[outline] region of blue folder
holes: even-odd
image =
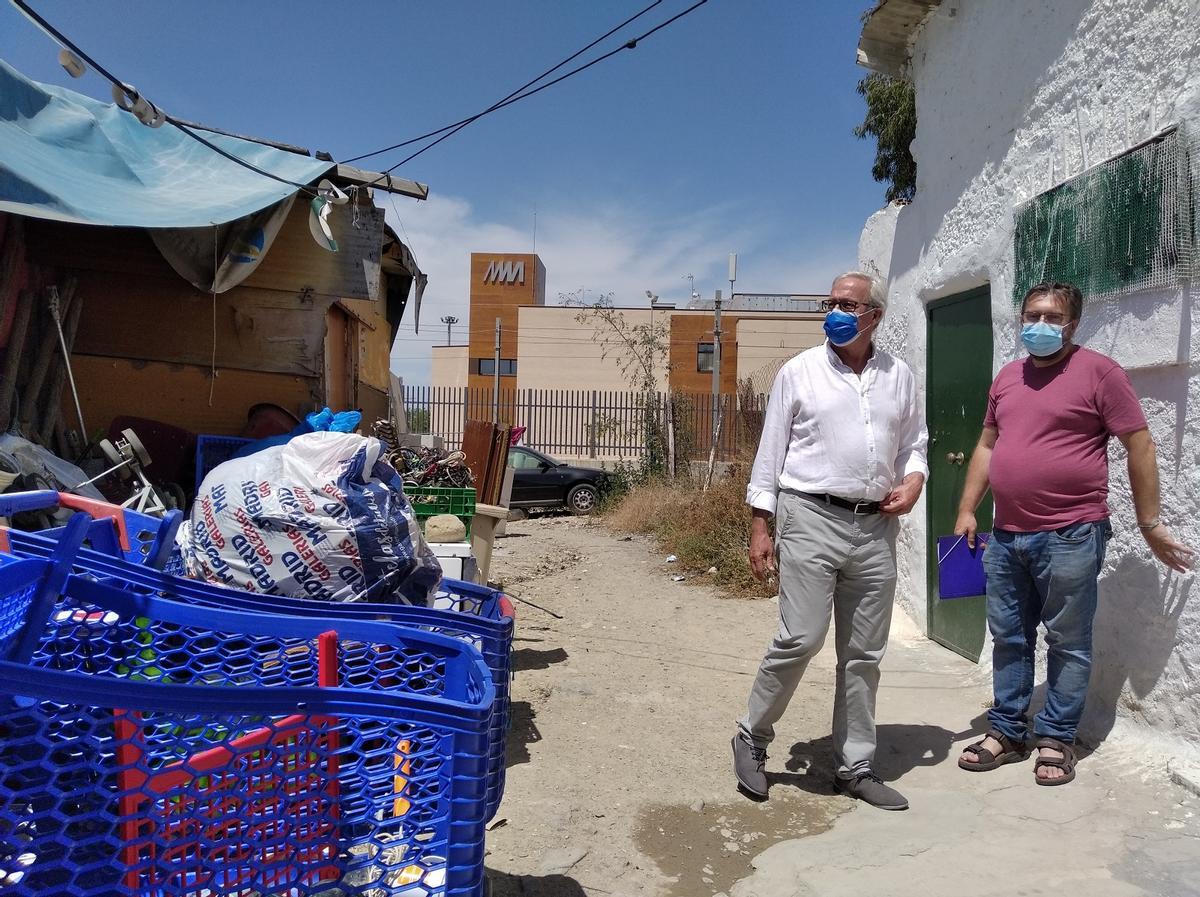
[[[982,561],[988,538],[987,533],[976,533],[976,546],[973,550],[969,547],[965,535],[956,535],[937,537],[938,577],[939,597],[943,600],[977,596],[986,594],[986,578]]]

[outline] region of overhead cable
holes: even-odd
[[[385,170],[384,175],[409,162],[477,120],[498,110],[530,97],[592,67],[614,56],[623,50],[636,48],[637,44],[704,5],[709,0],[698,0],[693,5],[649,30],[629,40],[614,49],[539,86],[506,99],[456,125],[449,126],[453,129]]]
[[[510,100],[582,54],[662,3],[664,0],[656,0],[651,4],[578,51],[510,93],[479,115],[467,117],[459,121],[427,133],[381,149],[343,160],[343,163],[348,164],[408,146],[457,128],[464,126],[482,115],[499,108],[500,104]]]
[[[74,53],[116,88],[133,98],[130,86],[115,76],[45,19],[24,0],[11,0],[26,16],[54,40]],[[260,175],[296,188],[312,196],[317,195],[311,186],[289,180],[257,166],[222,148],[198,134],[189,127],[167,113],[164,119],[187,136],[227,159]]]

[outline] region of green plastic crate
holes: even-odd
[[[451,514],[457,516],[465,525],[469,536],[476,503],[476,491],[472,488],[405,486],[405,492],[414,509],[417,519],[423,524],[428,518],[441,514]]]

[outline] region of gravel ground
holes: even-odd
[[[724,890],[751,872],[750,858],[778,840],[824,829],[852,803],[832,794],[827,738],[788,761],[796,770],[777,777],[795,783],[765,805],[748,802],[733,790],[728,743],[777,614],[774,600],[725,600],[701,578],[673,582],[679,571],[660,551],[640,538],[621,538],[587,518],[541,517],[510,524],[493,558],[492,576],[511,594],[540,605],[545,611],[517,602],[518,623],[514,652],[513,716],[506,797],[497,817],[506,821],[489,832],[487,863],[495,897],[603,895],[695,897]],[[788,718],[789,728],[809,728],[814,735],[828,732],[828,707],[797,701]]]
[[[910,797],[911,811],[888,814],[833,794],[829,736],[834,672],[831,642],[813,662],[781,724],[768,764],[771,801],[755,804],[735,793],[728,745],[763,650],[778,623],[775,600],[726,600],[701,577],[674,582],[681,571],[648,541],[619,537],[588,518],[544,517],[510,524],[493,560],[493,575],[511,594],[541,606],[518,604],[513,715],[506,796],[489,837],[487,863],[494,897],[612,895],[623,897],[913,897],[1086,894],[1090,897],[1200,897],[1200,799],[1166,772],[1181,757],[1155,746],[1153,733],[1132,724],[1119,726],[1078,768],[1076,781],[1063,788],[1036,787],[1030,761],[982,774],[963,773],[955,764],[959,749],[983,731],[990,690],[980,668],[924,639],[903,613],[896,611],[879,693],[877,771]]]

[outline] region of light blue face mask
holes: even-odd
[[[1023,343],[1032,356],[1041,358],[1052,356],[1061,350],[1064,344],[1063,335],[1064,325],[1053,325],[1041,320],[1035,323],[1026,323],[1022,325],[1021,338]]]

